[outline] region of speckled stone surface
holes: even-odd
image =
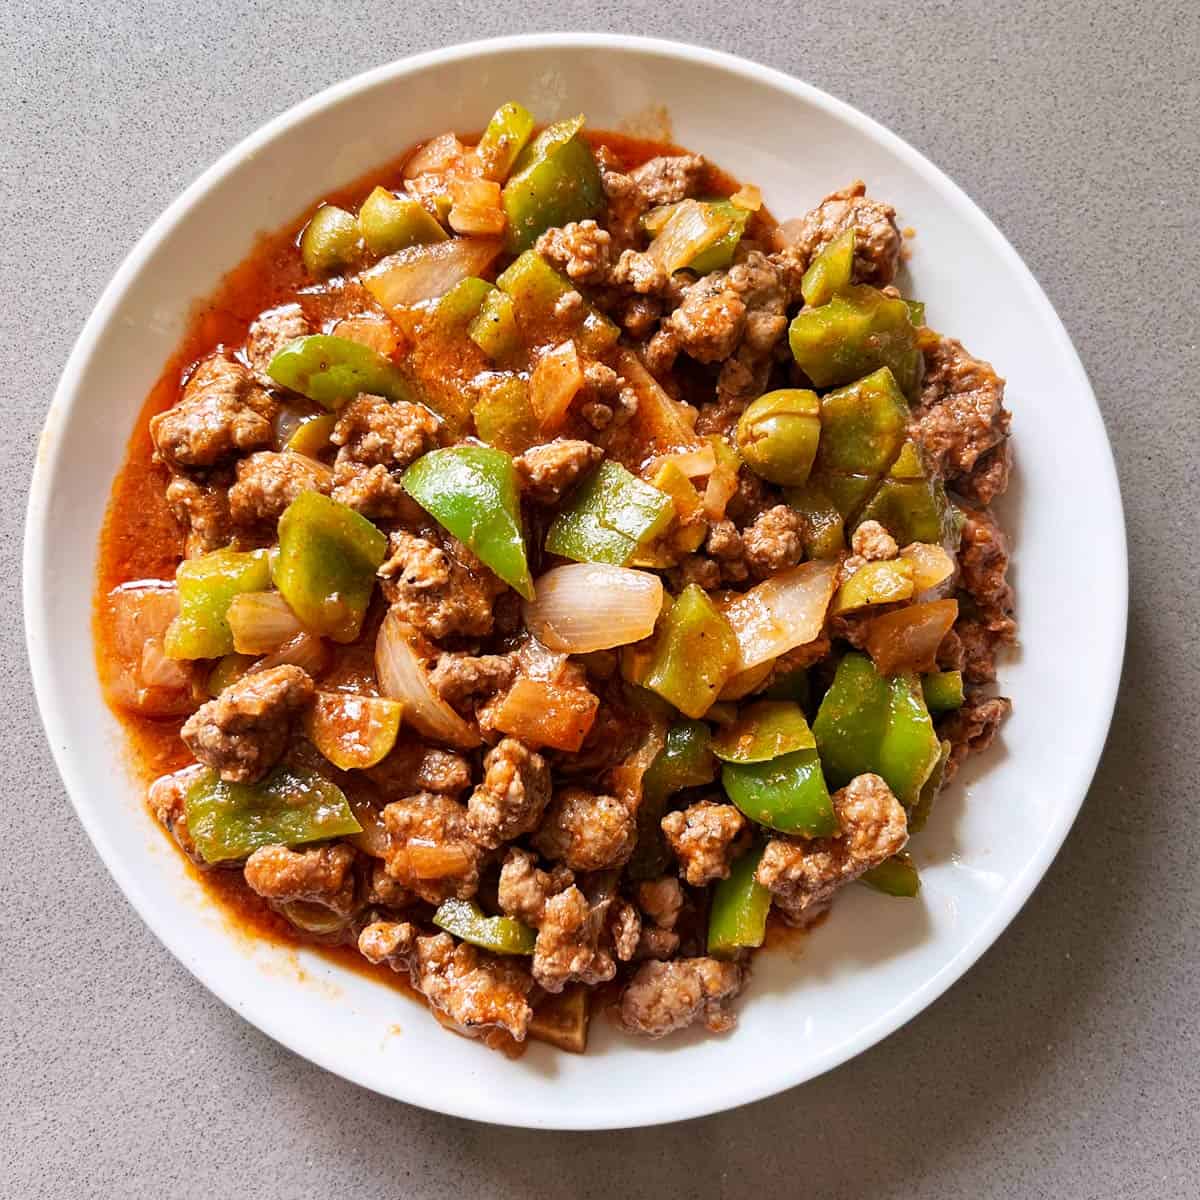
[[[85,5],[8,0],[0,9],[0,387],[3,411],[0,577],[4,582],[0,830],[0,1195],[7,1197],[300,1197],[734,1196],[1168,1198],[1200,1195],[1200,805],[1200,663],[1196,635],[1200,335],[1196,193],[1200,170],[1200,12],[1193,2],[853,3],[527,4],[218,3],[200,0]],[[65,355],[100,290],[140,232],[202,167],[270,116],[335,80],[409,52],[473,38],[544,28],[626,30],[709,43],[795,73],[864,109],[930,155],[986,209],[1037,273],[1081,351],[1113,438],[1126,506],[1133,573],[1128,654],[1112,737],[1080,820],[1045,882],[996,947],[938,1003],[879,1047],[805,1087],[727,1115],[644,1132],[561,1136],[505,1131],[432,1115],[361,1091],[284,1051],[217,1002],[156,942],[114,887],[72,815],[48,754],[30,690],[19,616],[21,521],[37,433]]]

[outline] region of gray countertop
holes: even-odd
[[[1194,1197],[1200,1184],[1200,901],[1200,708],[1196,625],[1200,334],[1196,200],[1200,169],[1200,11],[1192,1],[903,3],[613,4],[298,4],[127,0],[119,5],[7,0],[0,18],[0,381],[6,419],[0,473],[10,498],[0,513],[0,576],[4,583],[0,934],[0,1195],[21,1197],[335,1194],[339,1196],[749,1196]],[[106,280],[143,229],[204,166],[267,118],[339,78],[433,45],[540,28],[625,30],[708,43],[787,70],[863,108],[928,154],[989,212],[1038,275],[1083,355],[1114,443],[1127,512],[1132,574],[1129,651],[1112,735],[1083,814],[1045,882],[1000,942],[945,997],[879,1047],[807,1086],[723,1116],[638,1133],[554,1135],[505,1131],[429,1114],[366,1093],[284,1051],[217,1002],[156,942],[113,885],[72,814],[48,754],[31,693],[19,617],[21,521],[36,435],[69,347]]]

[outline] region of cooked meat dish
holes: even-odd
[[[142,412],[103,527],[95,633],[101,677],[147,776],[149,806],[220,902],[256,916],[260,927],[396,973],[446,1027],[510,1051],[531,1037],[582,1052],[591,1015],[603,1009],[622,1030],[654,1039],[691,1026],[724,1032],[769,928],[810,928],[849,883],[912,898],[920,883],[909,845],[966,756],[988,748],[1011,706],[994,692],[997,657],[1016,637],[1006,538],[989,506],[1009,482],[1009,420],[997,372],[925,322],[924,306],[897,286],[905,246],[892,206],[852,181],[797,219],[776,223],[755,186],[733,180],[699,154],[584,128],[582,116],[540,129],[521,104],[505,103],[478,138],[438,135],[261,241],[201,312]]]

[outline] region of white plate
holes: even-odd
[[[277,118],[222,158],[173,203],[132,251],[101,298],[71,355],[47,418],[28,509],[24,572],[28,645],[38,699],[56,760],[80,818],[109,869],[135,908],[180,961],[236,1011],[299,1054],[381,1093],[450,1114],[532,1127],[593,1128],[643,1125],[710,1113],[778,1092],[839,1064],[896,1029],[945,990],[999,935],[1043,876],[1080,807],[1102,748],[1114,703],[1125,633],[1127,582],[1122,510],[1110,449],[1086,376],[1059,319],[1020,258],[978,208],[944,175],[898,138],[841,102],[782,74],[718,53],[664,42],[589,35],[544,35],[462,46],[402,61],[337,85]],[[913,847],[925,881],[920,901],[904,903],[852,886],[802,948],[760,956],[730,1037],[676,1036],[656,1044],[620,1037],[599,1019],[586,1057],[569,1056],[537,1044],[517,1063],[446,1033],[418,1005],[310,954],[246,941],[208,904],[147,812],[92,668],[90,613],[99,522],[139,406],[181,336],[191,304],[246,254],[257,231],[277,227],[323,195],[418,140],[446,129],[480,129],[498,102],[519,97],[544,121],[583,111],[594,126],[613,128],[665,105],[677,140],[760,187],[779,218],[800,214],[829,190],[859,176],[919,231],[909,269],[913,294],[927,302],[930,323],[959,338],[1007,377],[1018,467],[1002,515],[1013,536],[1023,646],[1000,680],[1015,706],[999,746],[964,770]]]

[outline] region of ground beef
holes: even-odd
[[[358,950],[370,962],[377,964],[388,963],[394,970],[407,972],[409,968],[409,957],[415,946],[416,930],[409,922],[376,921],[364,927],[358,936]]]
[[[598,432],[627,423],[637,411],[638,402],[636,393],[613,369],[600,362],[588,362],[583,368],[584,384],[572,404],[589,427]]]
[[[429,677],[431,685],[446,702],[458,709],[464,709],[470,701],[490,696],[511,686],[516,674],[517,664],[515,654],[473,656],[462,652],[451,652],[441,654]]]
[[[862,774],[834,794],[831,800],[842,831],[838,837],[813,839],[773,838],[767,844],[756,873],[756,879],[773,893],[774,904],[790,923],[803,922],[807,908],[827,902],[836,890],[901,850],[908,840],[906,812],[883,779],[873,774]]]
[[[651,341],[647,363],[655,374],[661,375],[671,368],[674,356],[665,349],[669,346],[675,353],[684,352],[701,363],[722,363],[733,353],[745,329],[747,307],[740,294],[726,286],[727,272],[717,271],[705,276],[686,290],[679,306],[663,323],[662,329]]]
[[[654,255],[631,249],[624,250],[611,273],[610,282],[614,287],[643,296],[661,296],[670,289],[671,275]]]
[[[249,527],[266,522],[274,524],[292,501],[305,492],[328,494],[331,486],[331,473],[325,465],[304,455],[287,452],[259,451],[237,462],[237,480],[228,492],[229,513],[236,525]]]
[[[602,944],[611,896],[592,902],[577,886],[573,885],[546,900],[535,945],[532,966],[533,979],[547,992],[558,993],[570,982],[579,982],[589,986],[605,982],[613,978],[616,968],[614,957]]]
[[[313,681],[307,673],[298,667],[287,664],[245,675],[222,691],[219,697],[203,705],[182,725],[181,738],[199,761],[213,768],[227,782],[254,783],[267,774],[286,748],[292,717],[310,702],[315,692]]]
[[[678,878],[672,875],[640,883],[637,888],[637,901],[643,913],[658,926],[668,931],[674,928],[683,904],[683,890]]]
[[[342,915],[349,915],[355,907],[354,849],[343,843],[294,851],[283,845],[264,846],[252,852],[244,865],[244,876],[251,889],[261,896],[277,902],[304,901],[321,904]]]
[[[468,803],[470,824],[476,843],[487,848],[492,848],[536,829],[549,802],[551,789],[550,772],[545,760],[541,755],[516,739],[506,737],[488,752],[484,760],[485,779],[473,792]]]
[[[581,478],[604,458],[604,451],[599,447],[585,440],[560,439],[530,448],[516,458],[514,462],[524,494],[538,504],[555,505]]]
[[[627,962],[633,960],[641,941],[642,923],[640,914],[637,908],[627,900],[621,897],[615,897],[609,910],[608,925],[608,932],[615,956],[619,961]]]
[[[959,668],[963,673],[966,682],[977,685],[993,682],[997,676],[996,656],[1006,647],[1015,643],[1015,622],[1009,619],[992,622],[973,617],[960,616],[953,630],[959,638],[961,657]]]
[[[560,865],[547,872],[537,867],[535,855],[514,846],[508,849],[500,874],[498,886],[498,901],[502,911],[536,928],[540,926],[547,901],[573,884],[574,876],[570,869]]]
[[[743,970],[738,964],[707,958],[694,958],[664,962],[650,961],[641,966],[622,993],[619,1010],[620,1023],[627,1031],[657,1038],[702,1020],[711,1033],[727,1032],[736,1022],[728,1006],[742,988],[744,980]]]
[[[449,537],[445,549],[421,537],[399,530],[391,533],[388,558],[379,569],[384,594],[400,617],[431,638],[438,639],[454,636],[484,637],[492,630],[494,601],[505,589],[505,585],[476,561],[468,549]]]
[[[867,197],[863,181],[856,181],[847,187],[832,193],[797,222],[791,233],[791,243],[801,263],[806,264],[829,242],[850,227],[855,229],[854,281],[883,287],[893,282],[898,265],[901,241],[893,206]]]
[[[638,943],[633,956],[634,961],[658,960],[663,961],[670,959],[677,953],[681,940],[676,932],[656,926],[643,926],[640,932]]]
[[[989,511],[985,509],[967,510],[959,550],[960,588],[969,600],[962,604],[962,613],[955,627],[961,643],[964,675],[970,683],[986,683],[995,679],[995,657],[999,650],[1015,641],[1016,625],[1013,615],[1014,599],[1007,577],[1009,557],[1006,537]]]
[[[954,487],[965,498],[980,506],[988,506],[995,497],[1003,494],[1007,489],[1011,473],[1012,461],[1011,443],[1006,440],[981,456],[968,474],[955,480]]]
[[[1004,383],[987,362],[975,359],[955,339],[941,338],[924,350],[925,371],[921,395],[912,412],[911,433],[919,441],[933,470],[955,487],[973,488],[969,478],[980,459],[1007,438],[1011,417],[1003,405]],[[1007,471],[1001,467],[1001,474],[991,476],[991,486],[1007,482]]]
[[[575,283],[597,285],[606,284],[612,263],[612,238],[608,231],[600,227],[595,220],[584,220],[548,230],[539,237],[535,248],[543,258]]]
[[[601,173],[602,186],[606,197],[606,211],[603,219],[612,240],[612,248],[619,253],[621,249],[639,244],[641,239],[640,220],[647,207],[647,202],[638,184],[628,175],[614,170],[604,169]]]
[[[417,901],[418,897],[389,876],[384,862],[376,861],[372,863],[368,883],[366,901],[367,905],[391,909],[402,909],[410,906]]]
[[[883,525],[876,521],[869,520],[863,522],[854,530],[851,540],[851,547],[854,555],[859,557],[865,561],[885,561],[895,558],[900,551],[895,540]]]
[[[200,363],[187,381],[179,401],[171,408],[151,418],[149,428],[158,456],[174,468],[210,467],[229,456],[268,446],[273,440],[273,420],[278,408],[276,403],[259,385],[245,366],[218,352]]]
[[[165,498],[174,516],[186,531],[186,557],[194,557],[229,545],[234,540],[234,531],[230,515],[228,491],[225,487],[212,483],[201,484],[184,475],[175,475],[166,487]]]
[[[730,865],[739,850],[744,849],[744,834],[748,828],[747,821],[735,806],[705,800],[692,805],[685,810],[669,813],[661,820],[661,827],[680,864],[681,872],[691,886],[701,886],[729,875]]]
[[[267,367],[274,356],[294,340],[311,334],[314,330],[298,304],[292,303],[264,312],[250,325],[246,342],[246,357],[259,380],[267,387],[279,387],[267,372]]]
[[[728,270],[724,285],[741,299],[746,313],[740,340],[733,354],[722,366],[718,379],[717,405],[722,415],[722,427],[709,432],[727,432],[734,412],[739,416],[744,406],[763,392],[787,328],[787,309],[789,298],[783,274],[777,264],[759,251],[753,250]]]
[[[637,833],[635,816],[620,799],[607,795],[597,795],[581,787],[566,787],[556,795],[547,811],[542,825],[533,838],[534,844],[546,858],[561,862],[576,871],[593,871],[619,866],[627,860],[635,845]]]
[[[762,479],[744,466],[739,471],[736,491],[726,504],[726,514],[740,529],[751,523],[765,510],[773,506],[778,493],[772,490]]]
[[[472,839],[466,807],[448,797],[432,793],[418,793],[407,798],[389,803],[383,810],[384,823],[390,836],[390,843],[385,861],[387,872],[392,878],[432,905],[452,897],[467,899],[477,892],[482,852]]]
[[[418,741],[404,741],[396,746],[388,756],[366,772],[372,783],[390,798],[406,797],[421,791],[430,792],[457,797],[471,785],[471,767],[465,757],[458,753],[427,745]]]
[[[1006,698],[968,695],[962,707],[943,718],[938,725],[938,735],[952,743],[943,778],[943,784],[951,779],[969,754],[982,752],[990,747],[1001,725],[1011,711],[1011,702]]]
[[[741,536],[746,564],[753,576],[758,579],[765,579],[800,562],[803,555],[803,517],[787,505],[777,505],[762,512],[746,529]]]
[[[698,195],[706,179],[707,169],[705,161],[700,155],[686,154],[673,156],[661,156],[649,160],[630,172],[629,177],[637,187],[643,204],[647,207],[672,203]]]

